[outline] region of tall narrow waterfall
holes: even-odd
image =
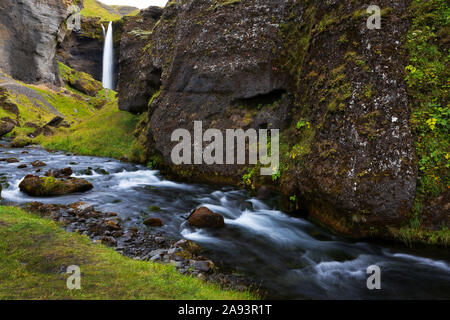
[[[113,89],[113,62],[114,58],[113,47],[113,29],[112,22],[110,22],[107,31],[105,35],[104,47],[103,56],[103,69],[102,82],[104,88]],[[102,26],[104,31],[106,29]]]

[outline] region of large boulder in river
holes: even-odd
[[[219,228],[224,227],[224,219],[222,215],[216,213],[205,207],[200,207],[191,214],[188,219],[188,224],[195,227],[202,228]]]
[[[31,196],[56,196],[68,194],[78,192],[85,192],[90,190],[94,187],[91,183],[83,179],[74,178],[70,178],[65,180],[59,179],[52,177],[42,177],[31,175],[27,175],[22,181],[19,185],[20,190],[25,193]]]

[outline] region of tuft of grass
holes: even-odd
[[[221,289],[218,285],[203,282],[195,278],[179,274],[172,266],[132,260],[100,244],[94,244],[87,237],[74,233],[65,232],[53,221],[27,213],[17,208],[0,206],[0,299],[149,299],[153,300],[166,299],[199,299],[203,300],[242,299],[257,299],[254,295],[248,292],[239,292]],[[60,271],[72,265],[78,265],[81,270],[81,290],[69,290],[66,285],[69,274]]]
[[[431,231],[418,228],[404,227],[397,231],[391,231],[395,239],[403,242],[408,246],[412,247],[417,243],[429,245],[441,246],[448,247],[450,244],[450,231],[447,227],[443,227],[442,230],[436,231]]]

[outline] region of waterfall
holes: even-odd
[[[104,32],[105,38],[104,44],[103,59],[103,69],[102,82],[104,88],[113,89],[113,59],[114,61],[113,54],[113,29],[112,22],[110,22],[106,33],[103,24],[102,27]]]

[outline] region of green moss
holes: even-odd
[[[411,6],[412,25],[407,37],[406,47],[409,57],[409,64],[406,68],[406,79],[409,89],[409,93],[414,97],[410,123],[417,138],[416,147],[418,158],[419,176],[416,197],[415,211],[411,221],[421,221],[420,217],[424,203],[448,190],[450,186],[450,142],[448,138],[450,127],[449,89],[448,82],[450,78],[449,57],[449,47],[442,42],[445,38],[443,34],[448,34],[448,22],[450,11],[448,1],[442,0],[435,0],[425,1],[413,0]]]
[[[77,71],[67,66],[60,62],[58,62],[61,77],[71,88],[79,91],[90,96],[96,96],[103,88],[102,83],[92,78],[92,76],[88,74],[83,72]]]
[[[10,144],[11,147],[20,148],[22,148],[29,145],[33,143],[33,141],[32,139],[28,137],[23,135],[18,135],[20,136],[16,136],[14,139]]]
[[[102,245],[92,243],[87,237],[74,233],[65,232],[54,222],[25,212],[17,208],[0,206],[0,299],[102,299],[143,299],[147,300],[164,299],[255,299],[255,295],[248,292],[238,292],[221,289],[218,285],[206,283],[194,278],[179,274],[172,266],[133,260],[121,255],[113,250]],[[66,285],[69,274],[60,273],[61,266],[78,265],[81,270],[81,290],[68,290]]]
[[[211,5],[211,7],[207,10],[212,11],[222,7],[233,5],[241,3],[241,0],[216,0],[215,3],[216,4]]]
[[[326,101],[327,103],[327,111],[331,113],[338,111],[342,111],[345,107],[345,102],[351,97],[352,93],[351,85],[348,81],[345,72],[345,67],[347,67],[343,64],[338,67],[332,70],[329,75],[328,78],[323,80],[324,84],[322,89],[319,92],[319,102]]]
[[[300,133],[300,140],[294,145],[293,145],[288,154],[288,158],[293,160],[294,162],[298,164],[303,162],[304,158],[311,150],[311,145],[315,136],[315,130],[309,122],[305,122],[305,126],[299,127]],[[300,120],[303,121],[305,120]]]
[[[66,88],[70,91],[64,90],[59,92],[42,86],[28,85],[18,81],[18,84],[22,85],[32,90],[40,96],[45,101],[60,113],[68,123],[77,123],[92,117],[98,110],[106,104],[115,100],[115,92],[111,90],[103,89],[100,83],[87,74],[76,71],[60,63],[60,73],[63,79],[69,82],[79,81],[84,82],[88,91],[96,92],[96,95],[92,97],[69,86]],[[36,129],[25,126],[25,123],[29,122],[42,127],[56,116],[54,110],[37,98],[31,98],[26,95],[9,92],[7,98],[9,102],[17,106],[19,113],[18,119],[21,127],[17,127],[8,136],[26,135],[32,133]],[[14,119],[11,113],[4,112],[5,116],[7,114]]]
[[[307,6],[304,17],[304,23],[298,23],[293,8],[298,4],[294,1],[290,1],[291,11],[292,13],[288,20],[284,23],[280,24],[278,32],[280,39],[283,39],[283,47],[279,55],[278,62],[281,68],[287,70],[295,80],[296,84],[300,80],[300,76],[304,60],[309,48],[312,31],[315,15],[315,9],[313,5],[307,5],[311,2],[307,0],[305,6]]]
[[[41,194],[52,194],[54,190],[59,190],[64,188],[64,184],[59,180],[53,177],[41,177],[42,184],[41,185]]]
[[[152,97],[149,101],[148,106],[149,109],[153,103],[159,96],[161,92],[161,89],[158,90],[158,91],[154,93]]]
[[[443,227],[442,230],[436,231],[423,230],[423,229],[416,227],[405,227],[397,231],[392,232],[395,238],[403,242],[407,245],[411,247],[418,243],[430,245],[436,245],[448,247],[450,244],[450,231],[447,227]]]
[[[158,206],[151,206],[150,208],[149,206],[149,211],[153,212],[157,212],[161,211],[161,208]]]

